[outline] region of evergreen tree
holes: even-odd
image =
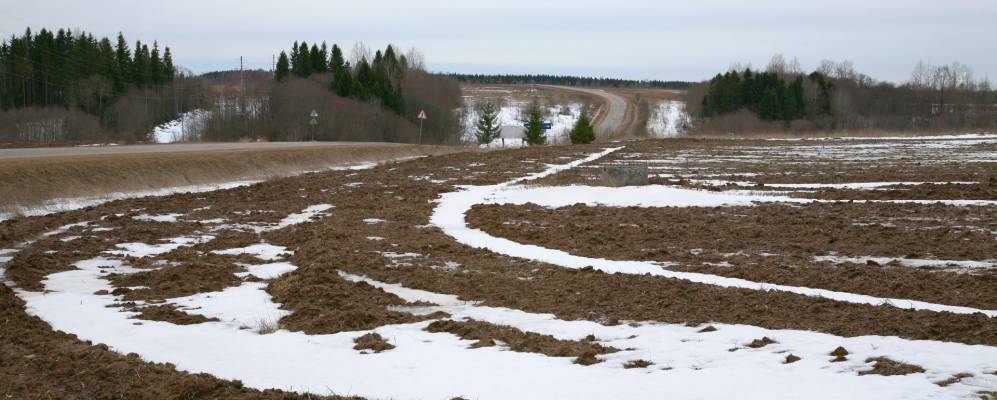
[[[154,41],[150,59],[150,67],[149,65],[150,76],[152,83],[158,85],[163,83],[164,81],[162,62],[160,57],[160,53],[158,47],[158,43]]]
[[[352,83],[351,91],[351,95],[357,99],[365,101],[370,99],[372,95],[372,90],[374,86],[374,75],[372,70],[366,59],[362,58],[358,63],[356,67],[356,76]]]
[[[281,51],[276,64],[276,68],[274,74],[274,78],[278,81],[282,81],[286,79],[290,74],[288,57],[285,51]]]
[[[489,102],[484,104],[479,110],[479,118],[476,125],[475,137],[479,144],[487,144],[498,138],[501,132],[501,128],[498,122],[498,113],[493,104]]]
[[[316,44],[313,44],[310,49],[309,54],[309,59],[311,62],[309,74],[316,73],[324,73],[326,70],[325,62],[325,58]]]
[[[135,47],[131,75],[131,82],[136,86],[141,87],[145,85],[148,68],[147,60],[144,55],[142,42],[137,40]]]
[[[579,117],[570,133],[570,139],[573,144],[585,144],[590,143],[595,140],[595,133],[588,115],[584,110]]]
[[[176,75],[176,69],[173,63],[171,51],[168,45],[165,49],[163,59],[164,73],[167,81],[172,81]]]
[[[297,62],[292,65],[292,72],[296,75],[303,78],[310,76],[312,67],[310,57],[310,51],[307,43],[301,42],[297,51]]]
[[[335,43],[332,48],[330,59],[330,69],[333,75],[332,88],[338,96],[344,97],[348,97],[352,96],[353,77],[348,67],[345,62],[342,51]]]
[[[113,79],[114,91],[119,94],[123,93],[126,85],[132,81],[132,62],[130,56],[130,50],[123,34],[119,32],[115,49],[115,74]]]
[[[774,88],[769,88],[763,96],[761,101],[758,106],[758,114],[760,118],[768,120],[775,120],[782,119],[783,114],[777,90]]]
[[[539,104],[535,100],[530,107],[526,124],[525,141],[531,146],[546,144],[546,134],[543,128],[543,115]]]

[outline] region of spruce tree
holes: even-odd
[[[498,113],[493,104],[489,102],[484,104],[479,110],[479,118],[476,127],[475,135],[476,139],[479,144],[487,144],[498,138],[501,132],[501,128],[498,122]]]
[[[149,73],[151,82],[156,85],[162,84],[164,82],[162,62],[157,42],[154,41],[150,59]]]
[[[579,117],[570,133],[570,139],[573,144],[585,144],[590,143],[595,140],[595,133],[588,115],[584,110]]]
[[[123,93],[128,82],[132,81],[131,77],[132,71],[132,62],[130,56],[130,50],[123,34],[119,32],[115,49],[115,74],[113,82],[115,93],[119,94]]]
[[[277,61],[274,73],[274,78],[278,81],[282,81],[286,79],[290,74],[290,70],[288,58],[286,52],[281,51]]]
[[[332,88],[339,97],[350,97],[352,94],[352,85],[353,77],[344,59],[342,51],[338,46],[334,44],[331,52],[329,65],[333,76]]]
[[[775,120],[782,119],[782,108],[777,90],[774,88],[769,88],[763,96],[761,101],[758,106],[758,114],[762,119],[769,120]]]
[[[309,48],[307,43],[303,42],[299,45],[298,54],[298,65],[294,65],[292,69],[295,74],[300,77],[306,77],[310,76],[312,72],[312,68]]]
[[[526,124],[525,141],[531,146],[546,144],[546,134],[543,129],[543,115],[540,106],[535,100],[530,107]]]
[[[321,73],[325,72],[325,58],[320,51],[317,45],[313,44],[310,49],[309,54],[309,59],[311,62],[310,69],[310,73]]]
[[[172,81],[176,75],[176,69],[173,63],[171,51],[169,47],[167,46],[164,51],[163,60],[164,73],[167,81]]]

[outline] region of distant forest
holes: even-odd
[[[696,131],[720,133],[736,132],[838,130],[916,130],[997,129],[997,94],[987,79],[975,79],[971,69],[959,63],[937,66],[920,63],[915,67],[909,81],[899,84],[878,81],[856,71],[851,63],[823,61],[813,73],[804,74],[797,62],[787,62],[778,54],[763,71],[752,71],[750,67],[736,67],[707,81],[690,87],[687,96],[689,113],[695,118],[694,124]]]
[[[40,141],[73,140],[94,137],[123,140],[143,140],[140,132],[175,116],[181,103],[176,80],[177,74],[169,47],[160,48],[159,43],[145,44],[137,40],[132,48],[121,33],[114,42],[107,38],[98,38],[86,32],[61,29],[56,32],[44,29],[34,34],[29,28],[21,37],[14,36],[0,43],[0,140]]]
[[[43,29],[37,33],[29,31],[0,42],[0,143],[148,142],[154,140],[153,129],[169,120],[178,122],[169,132],[173,140],[204,140],[221,141],[251,139],[278,141],[310,140],[392,141],[415,142],[420,140],[418,113],[425,110],[429,117],[424,123],[421,140],[426,143],[456,142],[459,131],[454,110],[460,106],[460,89],[455,79],[425,72],[423,56],[415,48],[401,55],[391,46],[373,53],[360,42],[347,57],[339,47],[295,42],[290,51],[282,53],[275,71],[218,71],[195,76],[174,65],[172,50],[155,42],[129,44],[122,33],[114,40],[79,31]],[[309,116],[313,109],[320,115],[313,126]]]
[[[690,86],[692,82],[649,80],[632,80],[609,78],[601,78],[560,75],[510,75],[462,74],[453,73],[448,75],[461,83],[486,84],[543,84],[573,86],[639,88],[648,88],[684,90]]]
[[[289,50],[280,52],[272,77],[254,75],[247,85],[242,78],[239,90],[227,92],[213,109],[212,115],[195,136],[205,140],[236,140],[248,137],[270,140],[381,141],[395,142],[454,143],[459,139],[459,128],[454,110],[461,106],[461,94],[457,82],[448,77],[426,72],[422,54],[413,48],[401,55],[392,45],[372,53],[363,43],[358,43],[347,56],[338,45],[294,42]],[[214,79],[232,80],[232,73],[210,73]],[[420,138],[418,114],[424,110],[429,118],[422,122],[423,130]],[[309,115],[313,109],[317,114],[316,124],[312,125]]]

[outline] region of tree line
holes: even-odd
[[[590,86],[637,88],[651,88],[681,90],[687,89],[691,83],[680,81],[640,80],[633,80],[610,78],[582,77],[578,76],[562,75],[529,74],[525,75],[501,74],[494,75],[486,74],[462,74],[452,73],[448,75],[461,83],[482,84],[544,84],[568,86]]]
[[[763,71],[753,71],[748,67],[738,65],[708,81],[692,85],[687,93],[688,111],[695,119],[695,130],[705,132],[841,130],[911,130],[990,129],[997,128],[997,94],[987,78],[976,79],[969,67],[958,63],[936,66],[918,63],[909,80],[898,84],[876,80],[857,71],[851,62],[822,61],[812,73],[805,74],[795,60],[787,63],[781,55],[776,55]]]
[[[193,94],[193,89],[184,95],[182,86],[189,86],[190,82],[177,83],[178,72],[170,48],[136,41],[132,47],[120,32],[115,41],[105,37],[99,38],[87,32],[62,29],[56,31],[42,29],[35,34],[28,28],[24,34],[0,42],[0,140],[77,140],[92,138],[128,140],[144,140],[149,129],[182,111],[183,98]]]
[[[734,71],[716,75],[709,83],[702,101],[702,116],[707,117],[731,113],[743,109],[750,110],[763,120],[770,121],[792,121],[809,116],[828,115],[832,114],[831,103],[831,95],[834,85],[828,78],[819,72],[814,72],[807,76],[785,76],[772,72],[754,72],[749,67],[742,72]],[[813,87],[818,94],[814,97],[805,96],[805,84],[808,88]],[[787,78],[791,80],[787,85]]]
[[[459,139],[458,123],[454,110],[460,106],[461,95],[458,83],[448,77],[425,72],[423,55],[413,48],[402,55],[393,45],[372,53],[362,42],[355,45],[348,57],[340,46],[295,41],[290,49],[281,52],[276,62],[272,77],[253,76],[245,88],[226,92],[224,101],[218,101],[212,109],[211,117],[197,136],[205,140],[235,140],[250,138],[274,141],[314,140],[333,141],[380,141],[395,142],[452,143]],[[423,110],[430,116],[424,123],[421,138],[417,115]],[[311,125],[309,115],[313,109],[319,115],[315,125]],[[232,73],[215,73],[219,78],[231,80]]]
[[[320,46],[313,44],[309,47],[306,42],[294,42],[289,55],[285,51],[281,52],[276,65],[275,77],[278,81],[282,81],[293,75],[300,78],[306,78],[314,74],[331,73],[332,79],[329,88],[339,96],[365,101],[376,99],[385,107],[397,113],[402,113],[404,106],[401,83],[405,73],[410,67],[406,55],[397,55],[393,46],[388,45],[383,53],[379,49],[369,61],[367,54],[358,54],[352,65],[350,61],[346,60],[340,47],[334,43],[330,50],[325,42]]]
[[[65,107],[78,106],[91,113],[97,114],[132,87],[153,87],[171,82],[176,72],[170,48],[166,47],[161,51],[157,42],[153,42],[152,47],[137,40],[132,50],[120,32],[114,45],[107,37],[98,39],[91,34],[61,29],[55,32],[44,29],[33,35],[29,28],[20,38],[15,36],[0,43],[0,73],[4,74],[0,82],[0,106],[3,110],[34,106],[44,107],[54,105]]]

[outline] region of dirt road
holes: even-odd
[[[606,110],[600,113],[596,120],[596,124],[595,129],[598,140],[602,141],[610,139],[624,131],[627,126],[628,102],[622,97],[618,95],[602,89],[541,85],[564,90],[576,91],[603,98],[607,106]]]

